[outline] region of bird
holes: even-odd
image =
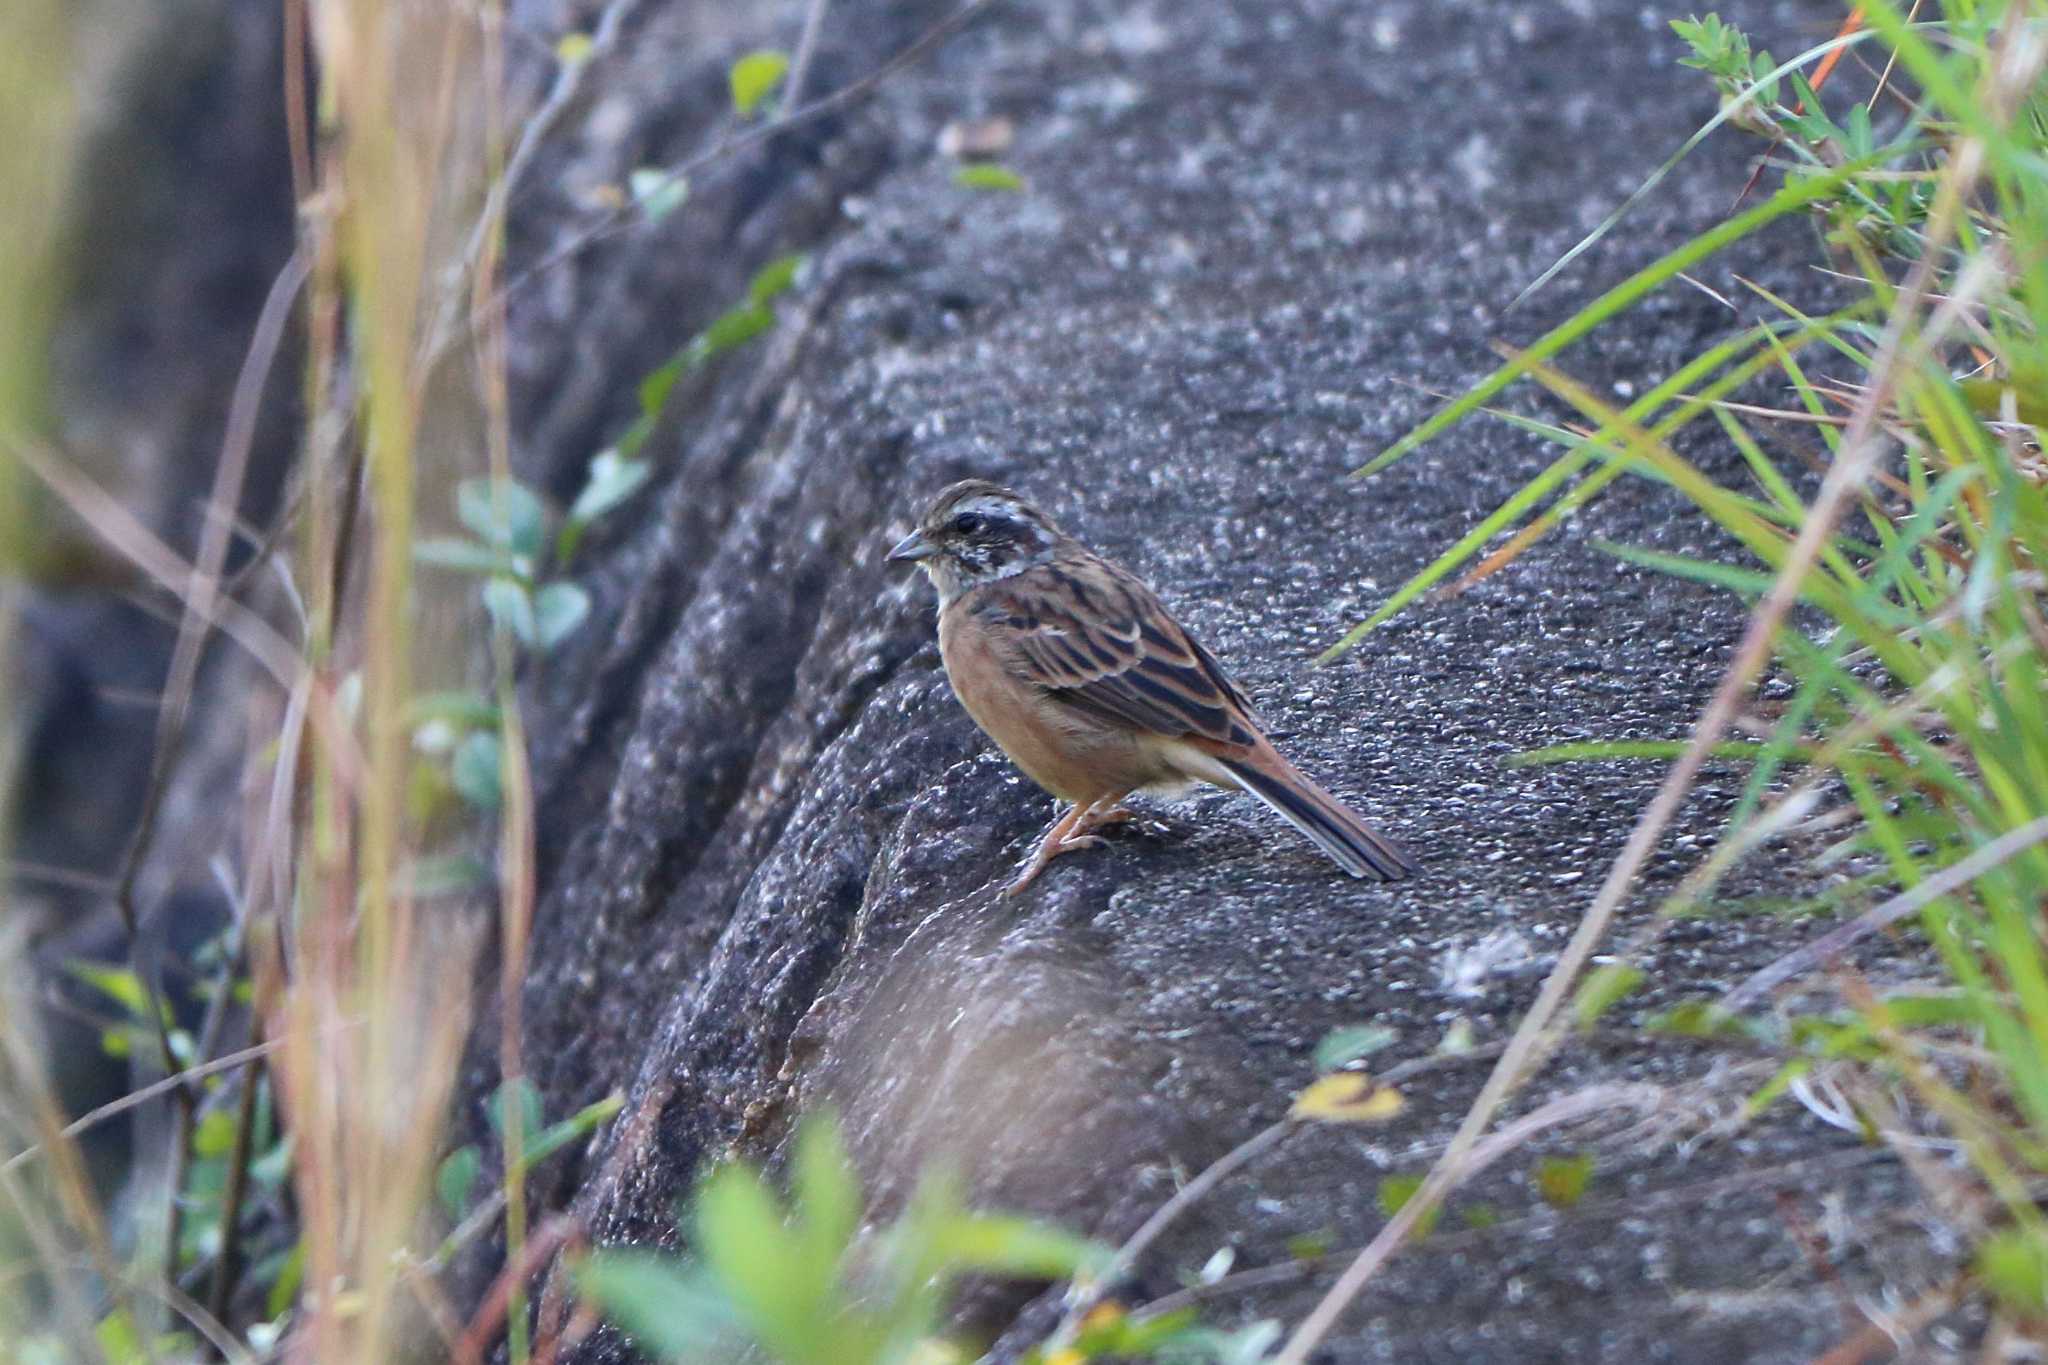
[[[966,479],[944,488],[886,558],[920,567],[938,592],[938,648],[952,691],[975,722],[1031,780],[1066,805],[1005,894],[1019,895],[1057,856],[1104,842],[1094,831],[1134,817],[1123,801],[1132,794],[1178,795],[1201,783],[1250,792],[1279,814],[1353,877],[1393,881],[1419,870],[1415,860],[1279,754],[1245,693],[1142,580],[1073,537],[1024,496],[985,479]]]

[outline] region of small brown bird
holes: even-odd
[[[915,530],[890,551],[889,560],[918,562],[938,590],[940,653],[955,694],[975,721],[1034,782],[1071,806],[1051,828],[1007,894],[1016,895],[1061,853],[1101,843],[1094,830],[1132,817],[1120,803],[1135,791],[1174,793],[1200,782],[1249,791],[1278,812],[1353,876],[1392,880],[1417,870],[1411,858],[1291,765],[1269,742],[1245,695],[1137,577],[1080,544],[1022,496],[987,481],[967,479],[942,491]]]

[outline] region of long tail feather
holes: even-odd
[[[1225,758],[1224,765],[1243,788],[1260,798],[1354,877],[1394,881],[1417,871],[1419,866],[1407,853],[1371,827],[1335,797],[1312,782],[1275,753],[1268,752],[1259,766]]]

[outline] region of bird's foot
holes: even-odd
[[[1066,853],[1105,844],[1106,840],[1090,831],[1101,827],[1134,819],[1134,813],[1119,805],[1122,793],[1106,799],[1072,807],[1049,828],[1025,869],[1004,891],[1005,898],[1015,897],[1031,884],[1054,858]]]
[[[1069,837],[1089,834],[1093,830],[1138,819],[1136,813],[1122,806],[1115,806],[1107,810],[1093,810],[1083,814]]]

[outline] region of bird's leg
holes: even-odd
[[[1129,791],[1110,793],[1091,803],[1066,838],[1069,843],[1091,836],[1093,831],[1106,826],[1136,819],[1136,814],[1120,804]]]
[[[1077,803],[1060,816],[1047,831],[1025,869],[1004,891],[1005,897],[1015,897],[1032,882],[1052,859],[1065,850],[1064,839],[1084,813],[1085,807]]]
[[[1102,843],[1102,839],[1089,831],[1102,826],[1133,818],[1133,814],[1118,804],[1128,792],[1114,792],[1086,803],[1077,803],[1049,828],[1026,868],[1005,890],[1005,897],[1014,897],[1026,888],[1054,858],[1062,854]]]

